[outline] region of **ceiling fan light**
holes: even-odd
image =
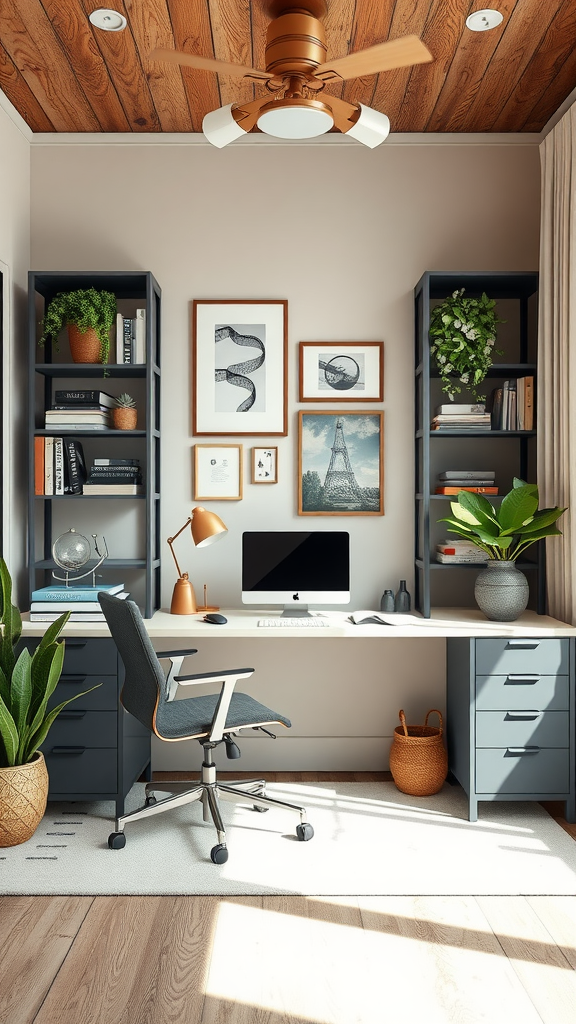
[[[384,142],[390,131],[390,122],[387,115],[359,103],[360,114],[357,120],[345,134],[355,139],[369,148],[374,148]]]
[[[264,107],[257,121],[258,128],[267,134],[284,139],[299,139],[312,138],[323,135],[333,127],[334,120],[326,104],[315,100],[296,100],[291,99],[271,102]]]
[[[210,143],[218,148],[222,148],[243,135],[247,134],[234,118],[231,111],[232,103],[205,114],[202,124],[202,129],[205,136]]]
[[[121,31],[125,29],[127,25],[127,20],[121,13],[115,10],[103,8],[93,11],[89,16],[89,21],[96,27],[106,31]]]

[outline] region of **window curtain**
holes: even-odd
[[[561,621],[576,624],[576,194],[576,104],[574,104],[540,145],[542,181],[539,308],[538,383],[537,410],[538,483],[541,507],[560,506],[569,509],[557,523],[563,535],[546,540],[548,613]]]

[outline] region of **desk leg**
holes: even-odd
[[[565,809],[565,813],[566,821],[572,824],[576,822],[576,794],[574,793],[566,800]]]
[[[468,820],[471,822],[476,822],[478,819],[478,802],[477,798],[473,795],[469,793],[468,800]]]

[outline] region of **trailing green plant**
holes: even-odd
[[[32,655],[25,647],[18,655],[17,648],[22,633],[22,620],[18,608],[12,604],[12,581],[4,559],[0,558],[0,586],[2,635],[0,639],[0,768],[26,764],[32,759],[43,742],[55,718],[70,701],[85,694],[78,694],[48,711],[48,702],[60,678],[64,656],[64,641],[57,642],[58,636],[68,620],[70,612],[66,612],[50,625]]]
[[[457,496],[457,500],[450,503],[453,515],[437,521],[448,524],[447,532],[457,534],[486,552],[491,560],[514,561],[531,545],[546,537],[561,536],[561,531],[553,525],[567,509],[557,507],[538,510],[539,497],[537,485],[528,483],[518,478],[514,478],[512,490],[504,497],[498,511],[484,495],[462,490]]]
[[[127,393],[123,393],[116,398],[116,406],[119,408],[136,408],[136,401]]]
[[[476,401],[484,401],[485,397],[478,389],[493,361],[494,354],[502,354],[496,347],[496,324],[506,322],[496,318],[495,303],[484,292],[480,298],[464,297],[465,288],[456,290],[440,304],[431,311],[429,332],[431,343],[430,351],[440,372],[442,390],[453,401],[455,395],[462,392],[461,383],[473,395]]]
[[[82,333],[90,329],[94,329],[100,342],[100,363],[108,362],[110,347],[110,331],[116,320],[117,304],[115,295],[109,291],[92,288],[80,289],[68,292],[60,292],[49,302],[42,326],[42,335],[39,342],[40,346],[51,339],[55,342],[61,330],[69,324],[75,324]]]

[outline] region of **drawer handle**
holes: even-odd
[[[74,710],[68,711],[63,711],[59,713],[59,719],[76,720],[80,720],[86,715],[86,711]]]
[[[540,679],[540,675],[530,675],[508,674],[504,685],[509,684],[520,684],[533,685]]]
[[[505,716],[505,720],[526,720],[531,721],[541,716],[542,712],[536,711],[508,711]]]
[[[50,754],[58,754],[74,756],[75,755],[77,756],[83,754],[86,748],[83,746],[56,746],[51,749]]]
[[[508,747],[504,756],[521,756],[535,754],[539,752],[540,748],[537,746],[529,746],[525,747]]]
[[[541,641],[537,640],[517,639],[510,639],[507,643],[506,649],[521,649],[532,650],[537,648]]]
[[[71,639],[67,638],[65,642],[66,644],[66,648],[82,648],[86,646],[87,641],[78,639]]]
[[[75,676],[71,675],[64,675],[64,674],[60,677],[60,681],[73,684],[82,684],[86,681],[87,675],[79,675]]]

